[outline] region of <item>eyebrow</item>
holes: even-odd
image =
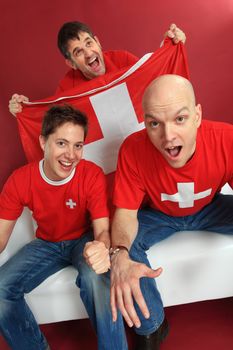
[[[68,143],[70,142],[66,139],[60,138],[59,138],[57,139],[56,140],[56,141],[60,141]],[[76,142],[74,143],[76,144],[84,144],[84,141],[78,141]]]
[[[187,107],[183,107],[174,114],[177,115],[178,115],[185,111],[189,112],[189,108]],[[147,114],[147,112],[144,116],[144,118],[148,118],[157,119],[157,117],[150,114]]]
[[[188,107],[182,107],[181,109],[176,112],[176,114],[179,114],[185,111],[189,112],[190,111]]]
[[[75,47],[72,52],[72,54],[73,54],[81,48],[79,47]],[[84,41],[85,42],[89,40],[94,39],[89,36],[85,38]]]

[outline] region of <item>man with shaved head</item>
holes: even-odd
[[[228,234],[233,234],[233,196],[220,194],[221,187],[228,182],[233,189],[233,125],[225,123],[202,120],[202,112],[200,104],[196,104],[194,91],[190,82],[181,76],[173,75],[163,75],[154,80],[146,89],[143,100],[143,106],[146,128],[129,136],[123,143],[119,155],[115,182],[114,201],[116,210],[113,221],[112,234],[111,263],[111,304],[113,317],[115,321],[118,307],[129,326],[134,326],[137,334],[137,344],[135,349],[142,350],[159,349],[162,341],[168,333],[168,326],[164,313],[162,301],[154,279],[161,274],[162,269],[152,270],[145,252],[154,244],[168,237],[177,231],[188,230],[205,230]],[[140,209],[146,197],[147,205]]]

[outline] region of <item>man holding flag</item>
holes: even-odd
[[[63,92],[97,77],[105,75],[107,73],[119,70],[131,66],[138,61],[137,57],[126,51],[113,51],[103,52],[99,41],[90,28],[86,24],[79,22],[66,22],[61,28],[58,34],[58,47],[65,59],[65,63],[71,68],[60,82],[56,91],[58,94]],[[26,96],[15,93],[9,102],[9,112],[15,116],[18,113],[22,111],[22,102],[30,100]],[[186,38],[184,33],[174,24],[171,25],[165,36],[171,38],[174,43],[182,42],[185,43]]]

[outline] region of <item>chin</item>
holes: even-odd
[[[179,168],[183,167],[186,163],[187,162],[181,161],[171,161],[173,162],[169,161],[170,166],[174,168]]]

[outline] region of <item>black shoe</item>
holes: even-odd
[[[168,334],[169,330],[168,321],[167,323],[166,317],[158,329],[153,333],[149,335],[136,335],[136,345],[135,350],[159,350],[161,342],[165,339]]]

